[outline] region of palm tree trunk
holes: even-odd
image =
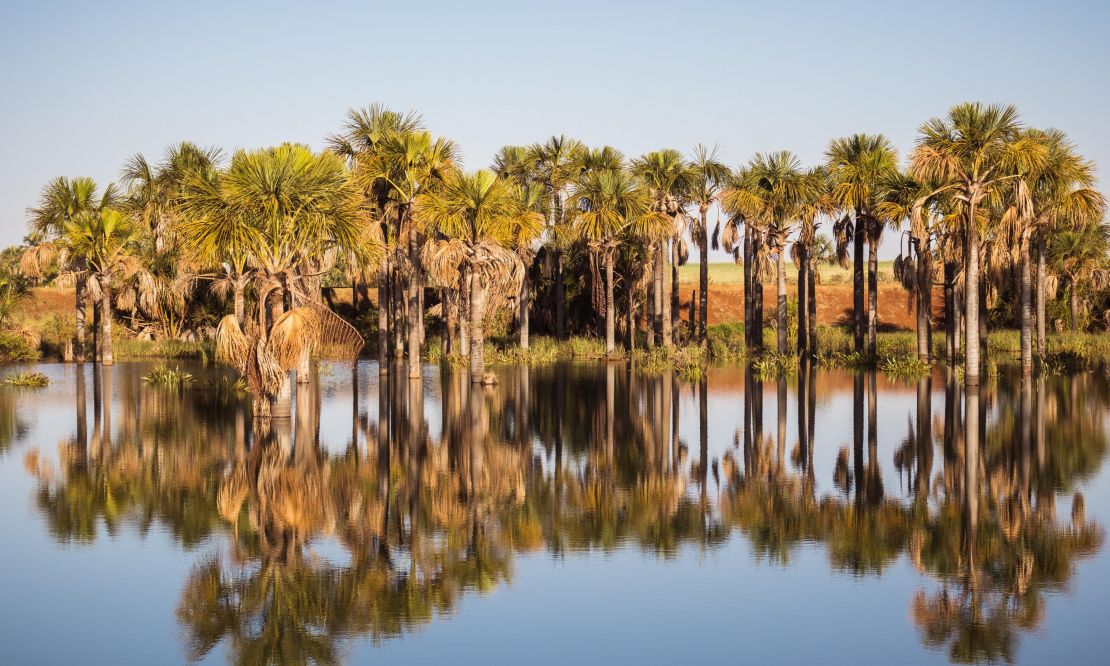
[[[853,232],[854,251],[853,262],[853,290],[854,348],[856,352],[862,354],[864,350],[865,320],[864,285],[864,251],[865,233],[862,227],[863,223],[861,211],[857,208]]]
[[[1045,243],[1043,234],[1038,234],[1036,242],[1036,249],[1037,253],[1036,264],[1036,329],[1037,353],[1043,356],[1046,352],[1046,268]]]
[[[655,297],[656,291],[655,270],[656,264],[653,256],[650,263],[650,266],[646,268],[651,278],[645,281],[645,289],[646,345],[648,349],[654,349],[657,344],[658,340],[657,336],[659,332],[656,327],[656,322],[657,302]]]
[[[1079,330],[1079,318],[1078,295],[1078,281],[1073,277],[1071,283],[1069,292],[1070,318],[1070,328],[1073,333]]]
[[[625,283],[627,315],[627,329],[626,333],[627,337],[626,345],[630,353],[635,350],[636,338],[638,328],[635,309],[634,296],[635,291],[630,281],[626,279]]]
[[[699,209],[701,220],[701,228],[698,240],[699,248],[699,272],[698,339],[703,345],[707,345],[708,280],[708,249],[707,206],[703,205]]]
[[[785,245],[781,244],[778,249],[778,254],[776,262],[777,290],[777,351],[784,356],[787,352],[787,298],[785,268]]]
[[[242,277],[236,276],[233,280],[232,286],[233,292],[234,313],[240,328],[245,328],[246,324],[245,303],[245,281]]]
[[[390,281],[392,289],[390,301],[393,336],[393,342],[392,351],[395,359],[404,359],[405,341],[405,294],[401,285],[395,266]]]
[[[816,281],[816,267],[813,261],[812,253],[807,251],[806,257],[807,267],[807,276],[808,342],[807,347],[811,356],[815,357],[818,351],[817,328],[817,311],[815,291]],[[812,436],[812,427],[810,431]]]
[[[878,270],[877,247],[877,238],[868,238],[868,273],[867,280],[868,284],[867,303],[867,351],[870,358],[875,359],[877,355],[877,299],[878,293],[877,278]]]
[[[968,207],[965,291],[965,332],[966,342],[965,365],[965,385],[978,387],[980,374],[979,301],[980,292],[979,285],[979,234],[975,216],[975,205],[973,193]]]
[[[927,245],[927,238],[917,243],[917,268],[918,272],[916,277],[917,299],[918,357],[922,360],[931,361],[930,321],[932,310],[932,273]]]
[[[753,318],[754,326],[753,330],[754,346],[757,350],[764,350],[764,344],[763,334],[764,324],[764,290],[761,272],[757,266],[753,268],[754,283],[753,298]],[[758,253],[758,248],[755,248],[755,253]]]
[[[956,326],[955,275],[956,267],[955,263],[950,261],[944,261],[944,296],[945,336],[945,356],[947,364],[952,365],[956,354],[956,341],[958,334]]]
[[[800,247],[801,256],[798,268],[797,289],[797,309],[798,317],[797,350],[800,357],[804,357],[807,352],[808,338],[808,293],[809,285],[806,273],[808,268],[805,249]]]
[[[529,312],[531,295],[530,290],[531,286],[529,277],[527,271],[526,267],[520,293],[518,314],[519,324],[519,344],[521,349],[529,349],[529,339],[530,317]]]
[[[1021,365],[1023,374],[1031,374],[1033,354],[1033,330],[1032,295],[1032,276],[1029,242],[1026,238],[1019,249],[1020,255],[1020,331]]]
[[[459,294],[459,312],[458,316],[459,324],[459,348],[458,353],[468,356],[470,349],[470,314],[471,308],[470,303],[470,299],[472,291],[472,275],[469,269],[461,269],[462,275],[460,281],[461,288]]]
[[[480,275],[472,273],[470,280],[471,289],[470,308],[470,374],[472,383],[479,383],[483,381],[485,373],[484,358],[484,315],[486,296],[486,291]]]
[[[566,340],[565,290],[563,268],[563,255],[561,250],[557,249],[553,252],[553,258],[555,278],[556,338],[560,340]]]
[[[75,297],[76,347],[76,361],[80,363],[85,361],[86,353],[86,337],[85,333],[86,323],[87,288],[87,279],[83,274],[78,276],[76,280]]]
[[[670,317],[670,327],[672,332],[672,336],[677,336],[679,329],[679,323],[681,316],[680,293],[679,286],[678,265],[679,264],[677,238],[671,245],[670,258],[671,278],[669,311]],[[694,322],[691,320],[691,329],[694,329]]]
[[[614,259],[612,249],[607,249],[605,253],[605,277],[606,299],[606,320],[605,324],[606,346],[606,353],[607,357],[613,357],[615,350],[615,321],[616,317],[614,297],[614,280],[613,269]]]
[[[406,320],[408,331],[408,375],[410,379],[417,379],[422,376],[421,357],[422,338],[421,325],[421,311],[422,271],[415,258],[416,248],[410,248],[413,258],[413,266],[408,289],[408,306]]]
[[[746,348],[750,350],[753,345],[753,319],[752,278],[752,244],[750,234],[746,224],[745,226],[743,244],[743,310]]]
[[[390,294],[388,274],[388,270],[383,270],[378,278],[377,297],[377,332],[379,374],[387,374],[389,370],[389,308]]]
[[[111,300],[112,290],[109,279],[106,276],[101,278],[101,288],[102,292],[101,303],[101,313],[102,335],[101,345],[102,353],[102,365],[107,366],[113,365],[114,361],[113,357],[112,334]]]
[[[659,288],[660,290],[659,299],[661,303],[661,335],[662,345],[667,348],[671,348],[673,344],[671,320],[671,300],[663,297],[663,281],[669,259],[668,252],[668,241],[665,240],[660,242],[660,251],[657,257],[658,264]]]

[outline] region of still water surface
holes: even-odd
[[[177,393],[143,384],[150,364],[35,366],[53,379],[46,390],[0,389],[0,646],[3,663],[463,663],[685,663],[693,659],[729,663],[1102,663],[1110,606],[1110,563],[1103,527],[1110,513],[1110,478],[1105,469],[1110,392],[1104,375],[1027,380],[1005,372],[979,390],[979,442],[964,437],[969,408],[962,387],[941,374],[910,384],[879,376],[811,369],[787,379],[762,381],[740,368],[713,368],[702,383],[630,373],[626,366],[591,364],[499,369],[496,387],[470,387],[465,376],[428,367],[422,384],[380,378],[375,363],[321,364],[314,381],[297,392],[294,420],[256,427],[242,401],[207,388],[222,372],[183,364],[195,377],[192,387]]]

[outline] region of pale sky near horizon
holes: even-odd
[[[421,113],[432,131],[459,141],[467,168],[486,167],[499,146],[567,134],[592,145],[611,144],[631,156],[666,146],[688,151],[697,143],[720,144],[721,156],[734,167],[758,151],[793,150],[807,165],[818,162],[830,138],[858,132],[885,133],[905,155],[920,123],[965,99],[1016,104],[1028,125],[1061,128],[1099,165],[1110,163],[1110,144],[1104,120],[1110,100],[1108,2],[793,2],[525,2],[211,2],[8,2],[0,8],[0,133],[0,246],[19,242],[25,231],[26,212],[51,177],[89,175],[102,184],[116,179],[124,159],[138,151],[156,159],[168,145],[184,139],[230,150],[296,140],[317,147],[341,125],[346,109],[376,102]],[[896,234],[888,234],[882,254],[896,254]]]

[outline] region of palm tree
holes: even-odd
[[[248,256],[251,278],[258,296],[258,314],[242,325],[234,314],[224,318],[216,335],[223,340],[221,357],[233,362],[246,377],[256,400],[256,417],[286,416],[290,391],[287,372],[290,358],[297,356],[301,363],[319,335],[319,314],[306,307],[293,308],[296,302],[312,304],[312,299],[304,292],[303,277],[323,257],[342,251],[351,253],[367,264],[374,264],[383,255],[375,227],[365,224],[366,210],[341,158],[331,152],[315,153],[303,146],[287,144],[278,147],[235,153],[228,167],[209,179],[196,174],[189,179],[181,202],[187,218],[178,231],[187,250],[198,256]]]
[[[721,200],[726,209],[742,213],[749,220],[757,220],[767,233],[767,245],[776,252],[777,304],[777,350],[779,354],[787,354],[787,299],[785,275],[786,242],[792,226],[802,214],[804,204],[814,187],[814,183],[802,169],[799,159],[787,150],[768,154],[758,153],[741,173],[742,182],[724,192]]]
[[[575,189],[576,208],[572,210],[572,222],[576,235],[586,240],[591,254],[600,255],[604,266],[605,300],[605,328],[606,353],[610,358],[615,352],[615,327],[614,260],[619,246],[630,238],[650,238],[663,236],[671,229],[670,219],[664,213],[652,210],[651,193],[625,169],[606,168],[588,171]]]
[[[854,336],[856,351],[862,353],[865,330],[868,355],[873,358],[876,353],[877,329],[877,249],[885,222],[875,213],[884,182],[897,171],[897,156],[890,142],[882,135],[855,134],[849,137],[833,140],[826,151],[826,161],[832,183],[831,197],[845,217],[836,226],[838,240],[844,249],[849,236],[854,244],[853,265],[853,280]],[[865,240],[869,248],[868,273],[868,297],[866,318],[864,314],[863,251]]]
[[[81,215],[98,215],[100,210],[118,205],[120,198],[115,186],[111,184],[100,194],[94,180],[86,177],[69,178],[59,177],[49,182],[43,189],[37,206],[28,210],[31,246],[21,262],[21,269],[32,275],[39,275],[57,259],[63,259],[65,272],[75,278],[76,360],[82,363],[85,359],[85,329],[88,273],[83,257],[61,253],[62,246],[55,242],[63,235],[66,224]]]
[[[966,239],[965,266],[965,327],[966,332],[965,383],[978,386],[980,371],[979,309],[980,269],[980,240],[985,216],[980,204],[996,195],[1004,184],[1043,161],[1043,145],[1020,136],[1021,127],[1016,109],[1012,106],[984,105],[977,103],[965,103],[951,108],[946,119],[933,118],[919,129],[919,138],[911,156],[911,175],[920,180],[940,183],[934,194],[951,192],[960,203]]]
[[[424,129],[423,121],[419,115],[413,112],[402,113],[391,110],[378,103],[366,108],[349,110],[342,131],[328,138],[329,149],[345,158],[352,170],[360,163],[369,163],[377,155],[379,146],[388,136],[417,132]],[[397,278],[391,257],[396,241],[391,187],[386,181],[378,179],[368,183],[362,194],[373,211],[379,234],[387,248],[386,258],[377,271],[378,357],[380,373],[387,373],[389,368],[391,294]],[[350,257],[351,263],[358,265],[357,257]],[[357,270],[352,272],[356,277],[362,270]]]
[[[1098,292],[1110,285],[1110,225],[1101,221],[1083,226],[1077,229],[1059,229],[1052,235],[1047,250],[1047,261],[1068,279],[1071,331],[1077,331],[1080,327],[1079,291],[1082,286]]]
[[[821,166],[809,171],[806,175],[809,184],[800,207],[800,226],[798,236],[792,248],[792,257],[798,270],[798,350],[800,355],[808,354],[815,355],[817,348],[816,319],[816,268],[815,261],[818,257],[818,245],[828,240],[816,233],[820,225],[819,218],[832,212],[833,208],[829,197],[827,172]]]
[[[136,154],[126,161],[121,173],[121,181],[126,188],[126,208],[148,228],[154,240],[155,251],[160,254],[165,248],[167,236],[172,233],[175,219],[178,213],[178,203],[187,178],[194,172],[206,172],[217,167],[222,155],[218,148],[201,148],[190,142],[182,142],[167,149],[162,161],[155,165],[141,154]]]
[[[104,366],[113,366],[112,323],[112,290],[116,280],[126,279],[143,268],[131,254],[139,231],[128,216],[112,208],[101,208],[98,214],[84,213],[66,222],[62,233],[67,251],[83,259],[91,279],[91,286],[100,293],[101,321],[101,361]]]
[[[683,210],[689,196],[692,174],[680,152],[672,149],[649,152],[633,162],[631,171],[649,187],[653,201],[653,209],[672,218],[673,231],[668,236],[676,238],[676,254],[681,254],[681,225],[685,218]],[[672,347],[672,316],[678,314],[673,312],[677,298],[677,276],[672,276],[671,299],[664,298],[664,272],[667,262],[667,239],[661,239],[655,246],[653,269],[653,297],[651,301],[653,320],[653,334],[664,347]],[[679,257],[671,256],[671,264],[676,267]],[[649,342],[653,342],[653,337],[649,335]]]
[[[385,187],[395,228],[393,235],[397,240],[393,261],[408,268],[406,315],[408,366],[408,377],[413,380],[422,377],[423,305],[425,278],[421,255],[426,238],[414,214],[417,197],[439,184],[454,165],[458,151],[455,142],[441,138],[435,138],[427,131],[386,132],[377,142],[372,153],[358,155],[355,171],[355,179],[367,193],[379,186]]]
[[[565,290],[563,268],[563,246],[560,234],[566,223],[566,200],[569,188],[577,176],[579,156],[584,147],[579,141],[562,135],[550,137],[545,143],[533,144],[529,149],[529,158],[534,162],[539,181],[546,187],[550,200],[547,223],[548,239],[554,260],[555,294],[555,336],[561,340],[566,338]]]
[[[717,158],[717,146],[710,150],[700,143],[695,148],[694,155],[688,166],[692,202],[698,206],[698,219],[692,230],[700,254],[699,267],[699,302],[697,329],[697,338],[702,345],[707,345],[708,259],[708,211],[710,206],[716,203],[721,190],[731,175],[729,168]]]
[[[1022,367],[1029,371],[1032,366],[1034,327],[1039,354],[1045,354],[1045,238],[1058,228],[1077,225],[1082,226],[1093,220],[1100,220],[1105,212],[1106,200],[1095,188],[1095,164],[1078,154],[1075,146],[1061,130],[1025,130],[1024,138],[1042,143],[1046,151],[1044,162],[1036,168],[1025,173],[1017,180],[1011,218],[1015,221],[1021,276],[1021,349]],[[1036,245],[1036,274],[1034,298],[1032,246]]]
[[[543,223],[541,213],[525,209],[517,187],[487,169],[469,173],[454,170],[447,173],[442,186],[420,195],[418,211],[420,222],[444,237],[429,243],[425,250],[426,261],[434,277],[447,281],[465,268],[469,290],[470,344],[470,370],[472,383],[486,382],[484,355],[486,306],[491,296],[518,294],[524,268],[517,254],[508,248],[522,236],[538,237]]]
[[[530,150],[524,146],[504,146],[494,158],[493,170],[499,177],[509,180],[518,186],[526,209],[541,213],[548,219],[550,201]],[[518,303],[517,319],[519,331],[519,345],[521,349],[529,349],[531,290],[530,270],[535,254],[531,241],[516,244],[516,250],[525,268]]]

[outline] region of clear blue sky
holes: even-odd
[[[124,160],[135,151],[158,157],[167,145],[185,139],[230,150],[291,140],[317,146],[340,125],[347,108],[376,102],[421,112],[433,131],[458,140],[469,168],[485,166],[503,143],[529,143],[561,132],[595,144],[612,144],[632,156],[667,146],[689,151],[697,142],[718,143],[727,162],[736,165],[758,150],[791,149],[808,162],[819,161],[829,138],[862,131],[886,133],[903,153],[911,147],[918,124],[963,100],[1015,103],[1030,125],[1061,127],[1099,164],[1110,163],[1107,127],[1110,2],[707,2],[525,2],[313,2],[251,4],[243,2],[5,2],[0,10],[0,146],[0,245],[18,242],[24,234],[26,211],[48,178],[88,174],[103,183],[115,179]]]

